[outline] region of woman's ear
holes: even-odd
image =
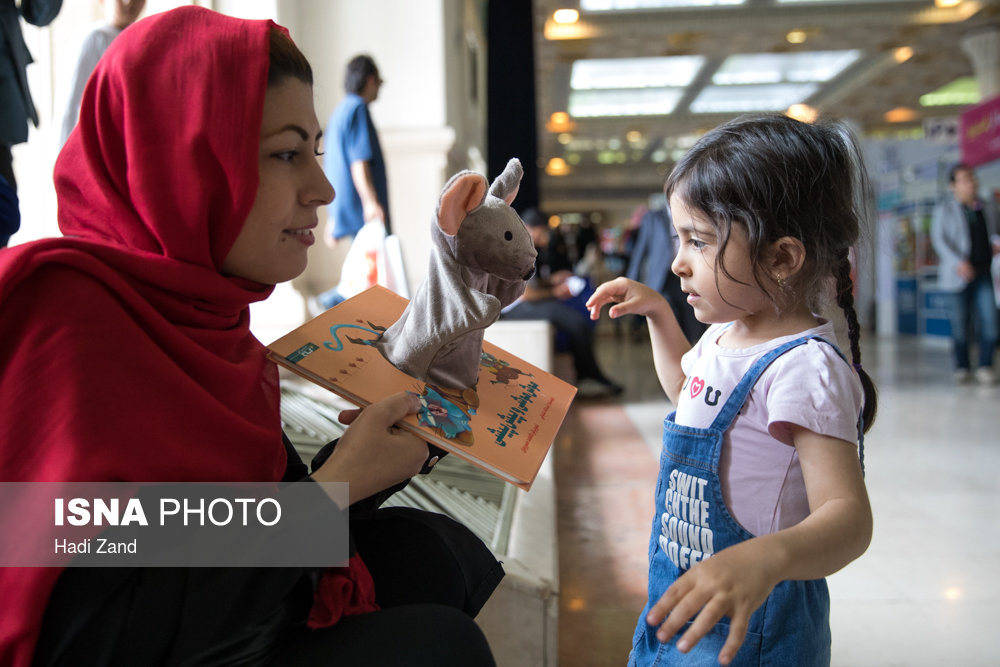
[[[804,264],[806,259],[806,250],[801,240],[786,235],[771,244],[768,255],[768,264],[771,275],[776,279],[790,279],[797,274]]]

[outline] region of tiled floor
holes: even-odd
[[[1000,387],[953,386],[946,346],[940,343],[906,338],[878,341],[866,348],[865,366],[872,371],[881,391],[879,418],[866,439],[867,482],[875,516],[875,536],[866,555],[829,579],[832,597],[833,665],[844,667],[912,667],[947,664],[970,666],[1000,665],[1000,650],[992,639],[1000,615]],[[559,655],[561,667],[624,665],[637,615],[644,604],[647,544],[660,424],[670,408],[655,380],[647,342],[636,343],[608,334],[599,338],[598,353],[607,372],[628,387],[620,399],[576,403],[556,441],[560,578]]]

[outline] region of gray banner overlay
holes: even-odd
[[[160,566],[173,567],[333,567],[346,565],[349,552],[348,484],[304,481],[292,483],[174,483],[152,484],[122,483],[0,483],[0,566],[81,567]]]

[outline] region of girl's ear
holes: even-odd
[[[771,275],[776,279],[780,278],[787,279],[793,277],[804,265],[806,258],[806,250],[803,243],[798,239],[788,236],[780,238],[771,244],[768,256],[768,264]]]

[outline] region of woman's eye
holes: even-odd
[[[288,151],[283,151],[273,154],[273,157],[283,161],[290,162],[294,160],[298,156],[299,152],[296,150],[292,150]]]

